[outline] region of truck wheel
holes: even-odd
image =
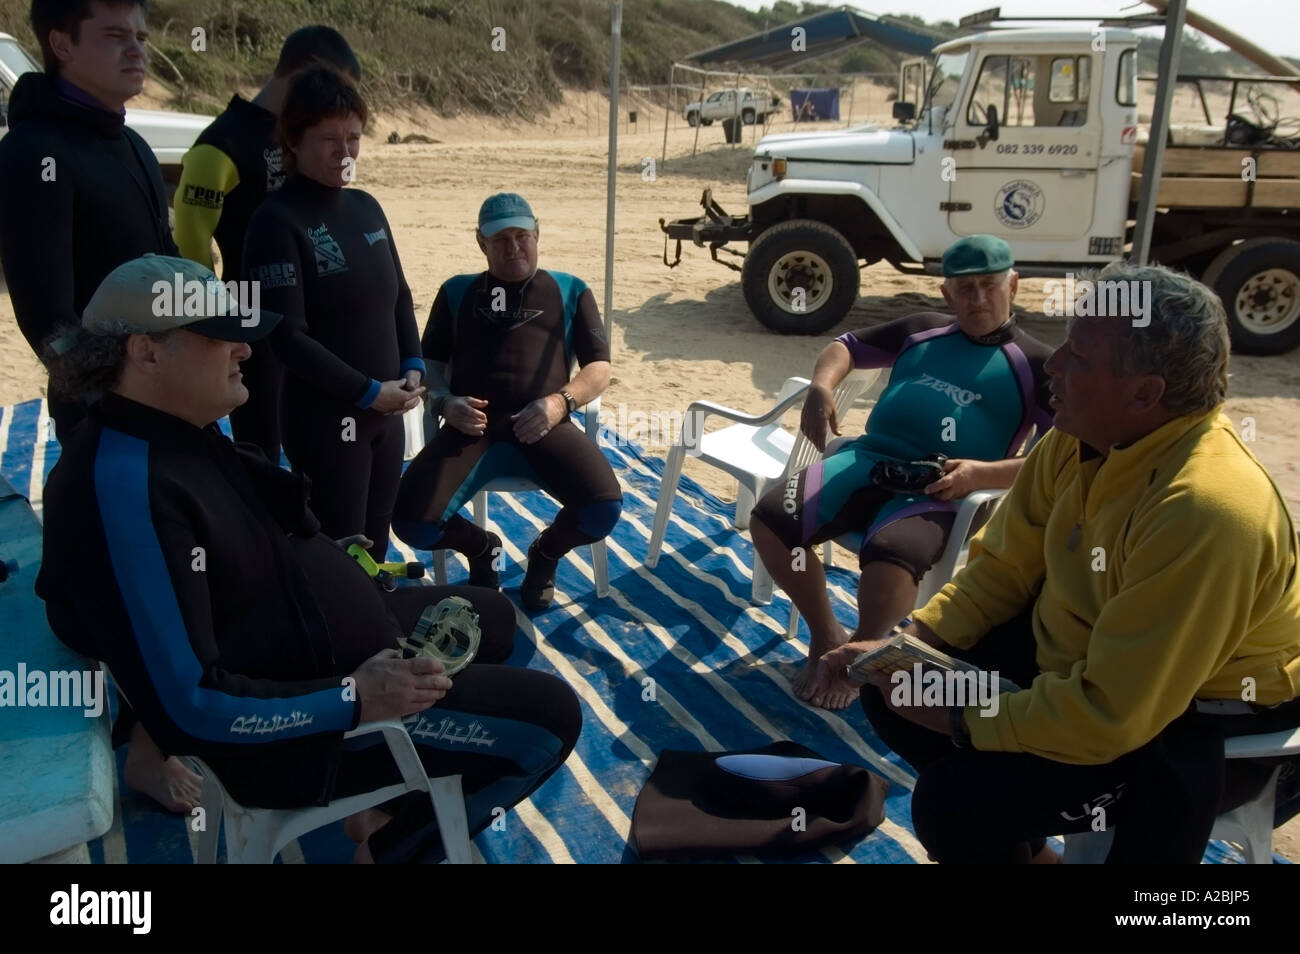
[[[755,123],[756,117],[755,111],[751,109],[747,109],[742,112],[742,122],[746,125],[752,125]]]
[[[713,121],[712,119],[702,119],[701,122],[702,125],[707,127],[712,125]]]
[[[769,228],[752,241],[742,269],[742,290],[750,310],[765,327],[783,334],[819,334],[835,326],[856,302],[859,286],[859,266],[856,254],[845,238],[834,228],[813,220],[792,220]]]
[[[687,115],[687,121],[689,126],[694,127],[700,124],[699,114],[695,112],[692,112]]]
[[[1229,331],[1234,350],[1246,354],[1272,355],[1284,353],[1300,345],[1300,242],[1278,237],[1264,237],[1250,240],[1224,250],[1207,268],[1201,280],[1215,290],[1222,300],[1227,314]]]

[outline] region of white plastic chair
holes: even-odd
[[[456,864],[472,864],[469,835],[460,775],[428,778],[408,732],[398,719],[368,722],[345,734],[347,738],[381,731],[404,781],[369,792],[337,799],[327,805],[293,809],[270,809],[243,807],[230,796],[213,770],[198,757],[186,757],[203,778],[201,799],[206,825],[199,838],[198,863],[216,863],[218,831],[224,818],[227,864],[269,864],[292,839],[415,790],[429,793],[448,862]]]
[[[532,480],[520,477],[502,477],[491,480],[472,499],[473,522],[481,528],[487,529],[488,493],[517,493],[544,489]],[[403,415],[406,438],[406,460],[414,458],[424,446],[426,429],[436,430],[437,422],[422,408],[416,408]],[[608,553],[606,541],[602,539],[590,546],[596,597],[602,598],[609,593]],[[585,433],[599,449],[599,417],[601,402],[599,395],[581,409]],[[447,579],[447,549],[433,550],[434,583],[445,586]]]
[[[1246,864],[1271,864],[1273,858],[1272,837],[1275,808],[1276,784],[1282,768],[1279,764],[1257,797],[1239,807],[1218,816],[1210,836],[1212,840],[1224,840],[1241,846]],[[1300,754],[1300,728],[1264,734],[1235,736],[1225,739],[1225,758],[1232,759],[1273,758]],[[1110,850],[1115,828],[1098,832],[1087,832],[1065,835],[1063,862],[1071,864],[1104,864]]]
[[[753,505],[772,486],[779,484],[814,461],[820,453],[801,431],[795,435],[780,426],[784,414],[802,401],[810,383],[806,378],[792,377],[783,383],[776,404],[768,411],[756,417],[710,401],[692,401],[684,415],[681,435],[667,456],[645,567],[655,568],[664,541],[685,458],[688,454],[737,478],[737,500],[733,522],[737,529],[747,529]],[[834,390],[834,407],[841,420],[855,401],[878,377],[879,369],[852,370]],[[755,552],[751,601],[763,605],[771,602],[773,585],[771,577]],[[703,433],[708,417],[720,417],[736,422],[711,433]]]

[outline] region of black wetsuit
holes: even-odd
[[[92,410],[89,426],[77,429],[48,480],[45,495],[44,560],[36,585],[55,635],[78,651],[106,662],[149,733],[165,754],[197,754],[212,766],[236,800],[269,808],[302,806],[388,783],[393,769],[373,739],[343,742],[342,734],[358,724],[362,704],[346,692],[342,679],[409,629],[423,608],[452,593],[469,597],[480,613],[485,639],[478,659],[498,663],[509,653],[514,629],[513,608],[501,594],[468,588],[412,587],[401,589],[386,606],[372,580],[334,543],[318,533],[301,478],[271,464],[252,445],[234,445],[213,426],[204,429],[110,393]],[[405,720],[430,774],[463,774],[470,826],[479,831],[493,820],[493,808],[515,805],[562,764],[578,735],[581,714],[571,689],[547,674],[475,661],[436,706]],[[427,800],[401,804],[397,817],[370,843],[378,860],[425,860],[438,849]]]
[[[19,77],[9,101],[9,130],[0,142],[0,255],[19,328],[38,356],[52,333],[80,324],[80,314],[104,277],[118,265],[148,253],[176,255],[168,221],[168,206],[161,170],[150,148],[140,135],[124,125],[123,114],[90,104],[88,95],[66,84],[57,85],[43,73],[27,73]],[[85,414],[82,405],[51,394],[48,404],[61,441]]]
[[[524,445],[514,436],[512,417],[533,400],[562,391],[569,382],[572,365],[609,360],[609,348],[593,294],[582,281],[566,273],[538,270],[530,280],[504,283],[488,273],[454,276],[439,289],[421,342],[425,358],[449,364],[449,392],[486,400],[487,429],[483,437],[470,436],[445,423],[403,475],[394,514],[394,532],[409,545],[422,549],[454,549],[471,557],[481,554],[487,544],[484,533],[457,513],[491,478],[510,475],[530,478],[560,501],[562,509],[538,542],[544,555],[557,560],[575,547],[602,539],[613,529],[621,512],[621,490],[609,464],[594,443],[567,418],[534,443]]]
[[[283,185],[282,150],[276,135],[277,115],[235,94],[221,114],[199,136],[183,160],[183,170],[175,201],[176,224],[175,237],[183,255],[212,268],[210,244],[214,238],[220,252],[222,275],[227,281],[241,277],[244,240],[252,214],[266,196]],[[280,459],[279,401],[284,371],[272,348],[257,348],[241,367],[250,400],[229,414],[235,440],[257,443],[273,462]]]
[[[285,450],[294,467],[312,479],[312,506],[327,534],[337,538],[363,532],[375,543],[372,551],[379,559],[386,553],[389,524],[400,475],[405,441],[401,415],[383,415],[369,408],[384,381],[398,379],[408,370],[424,371],[412,301],[384,214],[374,198],[358,189],[326,187],[304,176],[293,176],[255,211],[246,237],[243,277],[261,282],[261,307],[285,314],[270,341],[288,373],[282,396],[282,427]]]

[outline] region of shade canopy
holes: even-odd
[[[706,50],[691,54],[686,60],[702,64],[735,63],[777,70],[835,52],[869,40],[912,56],[927,56],[935,44],[951,37],[939,32],[843,6],[837,9],[812,15]],[[802,49],[795,49],[794,28],[803,28]]]

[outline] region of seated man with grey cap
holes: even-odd
[[[215,423],[249,398],[238,367],[282,317],[256,308],[257,297],[240,294],[238,303],[205,267],[180,258],[149,256],[122,264],[106,277],[83,311],[79,342],[63,342],[54,377],[73,393],[100,392],[86,422],[74,431],[45,488],[44,558],[36,584],[54,634],[79,652],[108,663],[122,693],[162,754],[201,756],[241,804],[278,809],[311,805],[389,785],[399,777],[386,748],[371,734],[344,743],[344,733],[364,722],[402,717],[430,776],[462,775],[470,830],[480,830],[542,783],[565,759],[579,733],[581,710],[566,684],[547,674],[498,665],[513,650],[514,609],[504,595],[470,587],[405,586],[385,594],[349,554],[324,535],[308,506],[306,480],[273,465],[255,445],[231,443]],[[444,855],[429,800],[415,794],[349,819],[358,861],[437,861]],[[468,607],[480,639],[476,657],[433,657],[412,644],[422,614],[449,595]]]
[[[793,685],[798,697],[822,708],[844,709],[858,697],[855,690],[836,684],[818,660],[849,640],[877,639],[914,607],[921,578],[942,555],[961,498],[978,489],[1010,487],[1023,462],[1018,457],[1035,428],[1041,435],[1051,423],[1050,396],[1043,365],[1052,350],[1018,327],[1011,311],[1018,281],[1009,246],[997,237],[977,235],[959,240],[944,253],[942,295],[954,313],[923,312],[839,336],[818,357],[802,412],[801,429],[819,450],[825,450],[829,431],[840,434],[832,392],[852,369],[888,368],[891,376],[869,417],[865,434],[845,444],[768,493],[752,511],[751,533],[762,562],[807,620],[810,632],[809,659]],[[858,593],[859,619],[855,633],[848,633],[832,612],[824,570],[814,551],[814,545],[852,531],[864,532]]]
[[[422,340],[430,412],[443,424],[401,478],[393,515],[393,530],[406,544],[419,549],[454,549],[468,558],[471,585],[498,587],[502,540],[461,516],[459,511],[489,480],[505,476],[530,478],[560,502],[560,513],[529,545],[520,601],[530,610],[543,610],[552,602],[558,563],[574,548],[599,541],[611,533],[621,515],[622,495],[618,480],[600,450],[571,420],[572,412],[600,395],[610,382],[610,348],[593,294],[581,278],[538,268],[538,221],[522,195],[504,193],[491,196],[480,207],[476,240],[487,261],[487,271],[450,277],[439,289]]]

